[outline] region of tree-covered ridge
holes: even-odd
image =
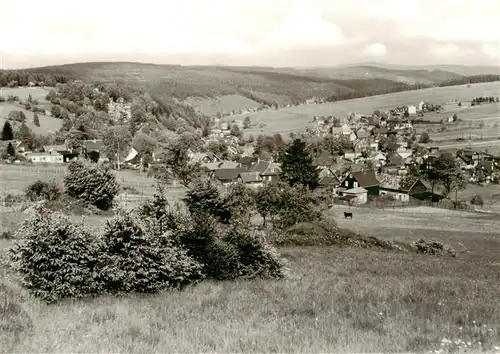
[[[29,69],[26,73],[38,72],[44,75],[57,75],[78,78],[88,82],[116,83],[129,85],[149,93],[159,101],[181,116],[194,116],[193,108],[179,103],[190,97],[205,97],[212,98],[233,94],[243,96],[265,105],[289,103],[301,103],[313,97],[331,101],[365,97],[369,96],[423,88],[437,85],[442,86],[495,81],[499,79],[497,75],[486,75],[464,76],[451,72],[440,70],[427,72],[426,70],[393,70],[383,77],[384,70],[380,68],[362,67],[329,69],[315,68],[304,70],[289,68],[271,68],[162,65],[135,63],[84,63]],[[375,76],[361,77],[358,73],[365,69],[377,72]],[[412,84],[398,80],[397,77],[407,77]],[[348,75],[352,70],[356,71],[356,75]]]

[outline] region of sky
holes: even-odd
[[[171,64],[196,65],[222,64],[227,65],[290,66],[328,66],[364,62],[376,62],[417,65],[440,64],[499,65],[500,49],[499,0],[235,0],[128,0],[87,0],[80,2],[65,0],[0,0],[0,67],[6,69],[69,63],[81,61],[134,61]]]

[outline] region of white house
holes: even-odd
[[[64,160],[63,155],[56,151],[51,150],[53,151],[43,152],[29,152],[25,154],[26,159],[31,162],[34,163],[64,163]]]
[[[409,105],[408,108],[408,113],[411,115],[415,115],[417,113],[417,109],[416,106],[412,105]]]

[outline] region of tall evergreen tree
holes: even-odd
[[[10,156],[15,156],[15,149],[12,144],[13,143],[9,142],[7,148],[7,154]]]
[[[13,140],[13,130],[11,125],[9,121],[6,121],[4,124],[2,131],[2,140],[4,141]]]
[[[282,154],[280,159],[282,171],[282,178],[292,186],[297,184],[301,184],[313,190],[318,186],[319,180],[319,170],[313,163],[313,156],[307,151],[305,142],[299,138],[297,138],[287,147],[286,151]]]

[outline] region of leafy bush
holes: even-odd
[[[456,251],[451,247],[440,242],[436,241],[427,241],[423,239],[419,239],[418,241],[412,243],[410,247],[414,248],[417,253],[432,255],[441,256],[447,256],[456,257]]]
[[[95,206],[99,209],[103,210],[107,210],[111,208],[115,197],[119,191],[119,185],[114,175],[109,168],[87,162],[70,162],[67,173],[64,178],[64,183],[67,194],[74,198],[85,202]]]
[[[32,201],[36,201],[42,199],[49,201],[53,201],[58,199],[61,195],[61,191],[57,185],[54,181],[49,182],[38,180],[30,185],[26,188],[25,193],[26,198]]]
[[[28,289],[32,290],[34,294],[49,302],[68,297],[81,297],[96,294],[100,291],[101,285],[95,274],[99,268],[99,264],[96,243],[91,235],[83,225],[73,223],[67,217],[60,214],[52,213],[43,208],[38,208],[22,225],[15,235],[16,240],[9,252],[10,256],[10,265],[20,273],[23,285]]]
[[[237,250],[238,270],[235,275],[245,278],[253,278],[257,277],[266,278],[281,278],[285,275],[284,271],[285,265],[276,250],[266,242],[263,232],[254,230],[247,227],[236,226],[228,230],[224,236],[224,241],[233,246]]]
[[[187,192],[184,200],[191,214],[210,215],[214,217],[219,221],[228,224],[231,218],[231,208],[221,196],[217,187],[208,180],[201,180],[195,182],[191,188]]]
[[[174,243],[167,234],[162,237],[152,237],[153,235],[147,234],[138,220],[129,213],[121,212],[115,218],[107,222],[102,237],[102,246],[101,253],[104,263],[101,273],[107,291],[112,293],[125,292],[141,292],[150,293],[166,288],[178,288],[198,280],[202,279],[201,265],[188,256],[186,251]]]
[[[474,205],[483,206],[484,204],[483,198],[479,195],[475,195],[471,200],[471,204]]]

